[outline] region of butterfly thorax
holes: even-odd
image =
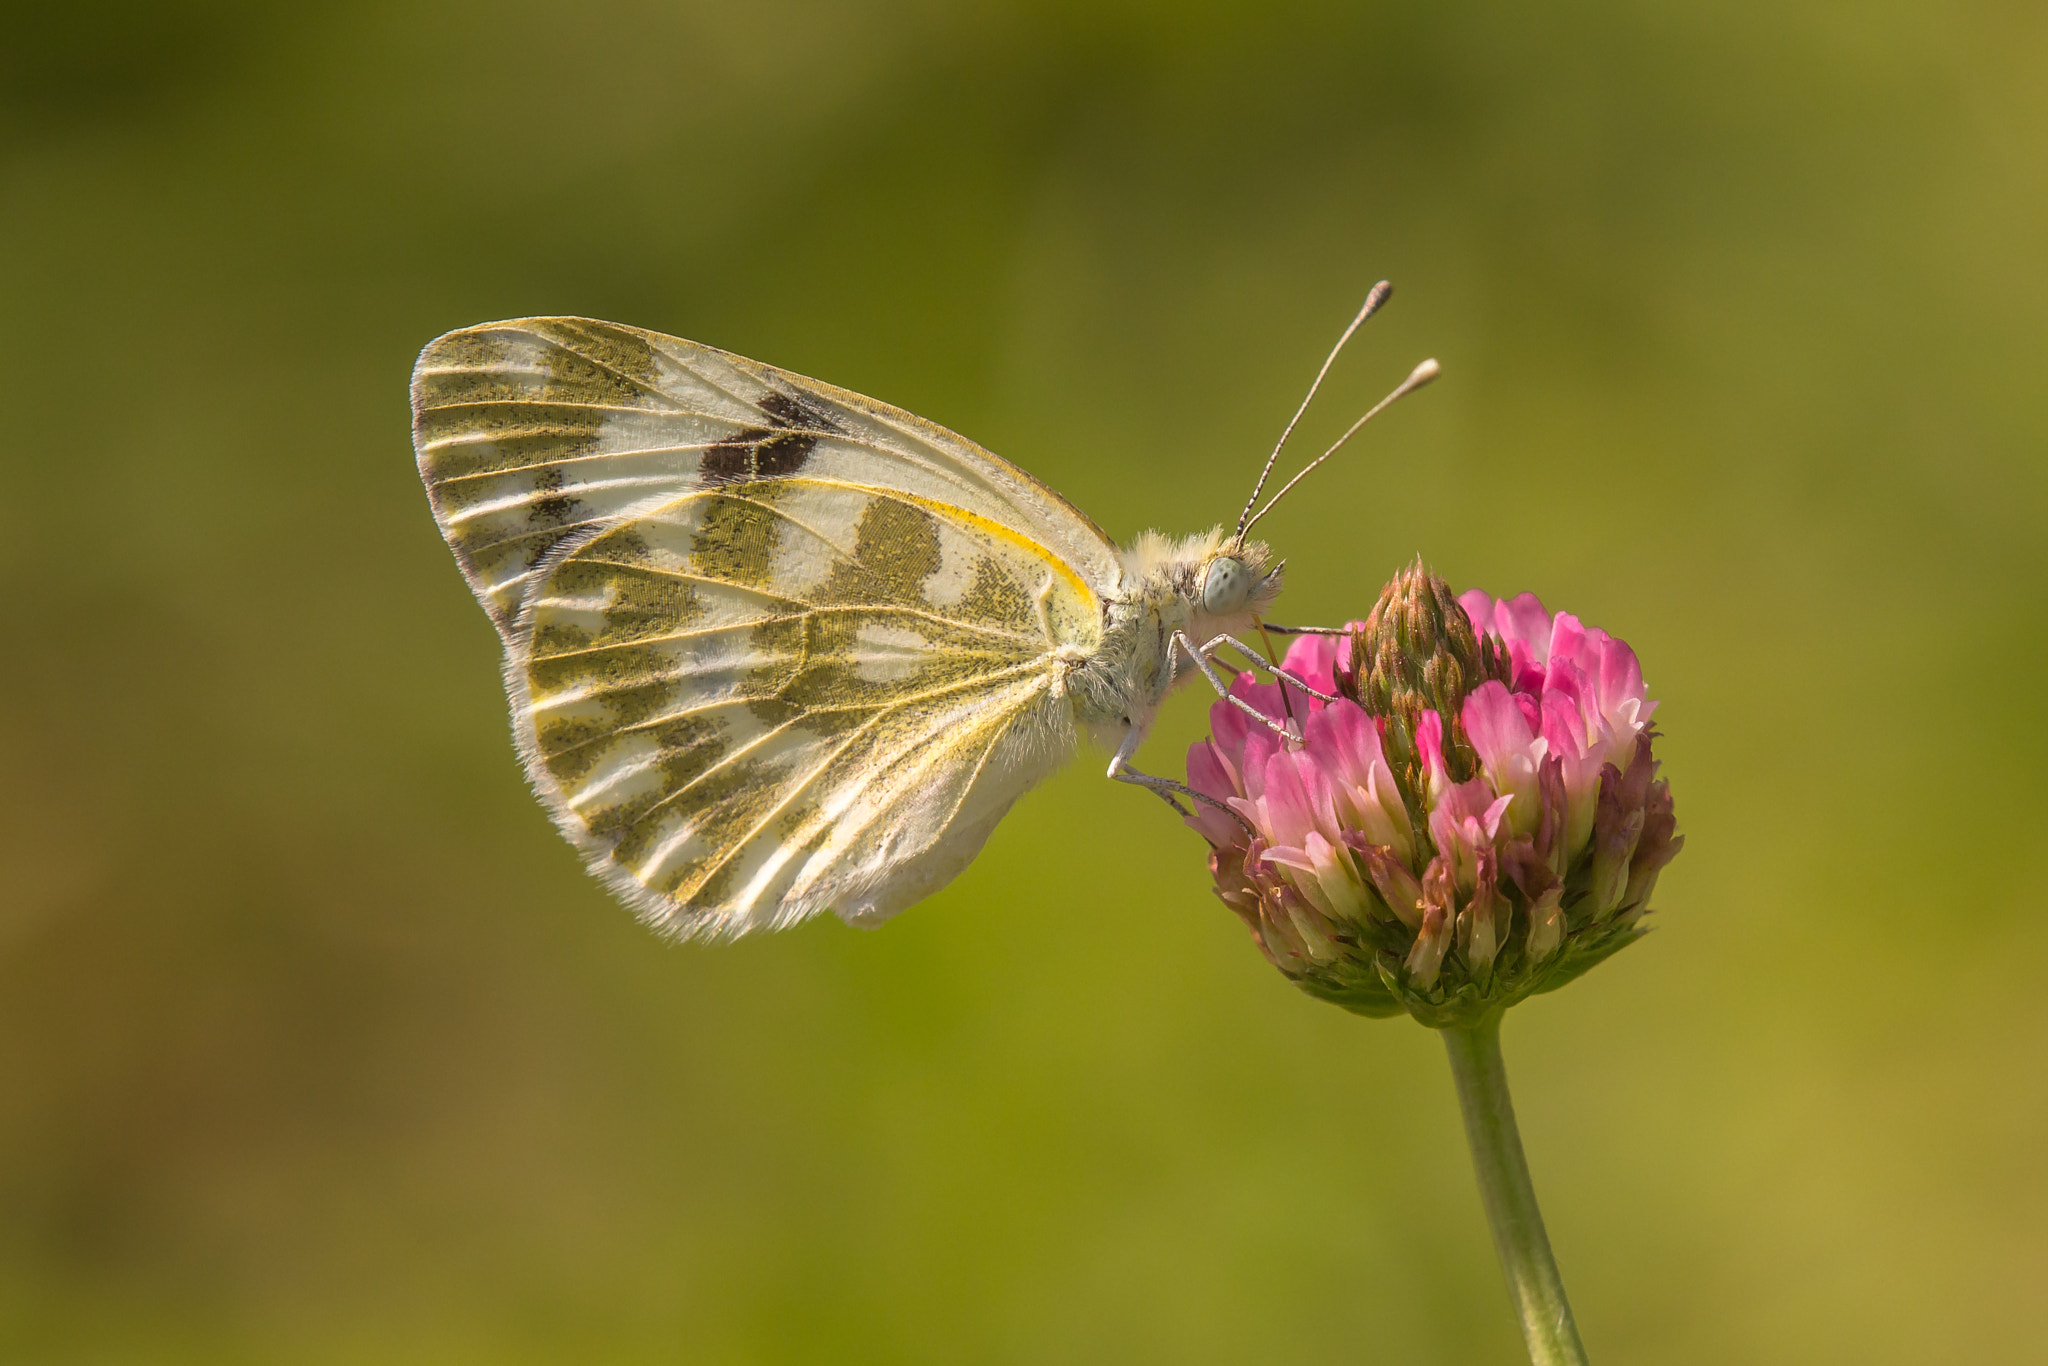
[[[1078,720],[1103,744],[1113,749],[1130,727],[1147,732],[1164,697],[1195,672],[1190,662],[1171,645],[1176,632],[1183,632],[1198,645],[1221,633],[1248,636],[1279,591],[1282,576],[1263,542],[1232,546],[1221,528],[1176,541],[1149,531],[1118,553],[1123,569],[1120,586],[1106,599],[1104,628],[1100,644],[1074,667],[1064,681]],[[1216,595],[1204,593],[1218,559],[1233,558],[1248,572],[1247,591],[1224,611],[1208,610]]]

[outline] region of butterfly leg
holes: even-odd
[[[1176,781],[1144,774],[1131,767],[1129,762],[1142,738],[1142,733],[1136,726],[1127,728],[1123,740],[1110,762],[1106,775],[1112,779],[1141,786],[1155,793],[1185,819],[1190,813],[1173,797],[1175,793],[1219,810],[1242,826],[1250,837],[1258,833],[1246,818],[1223,802]]]
[[[1222,700],[1242,711],[1276,733],[1292,739],[1299,739],[1298,732],[1289,729],[1287,724],[1267,716],[1249,702],[1233,693],[1218,673],[1208,654],[1208,647],[1197,647],[1185,632],[1176,630],[1169,639],[1168,651],[1170,663],[1175,662],[1175,650],[1186,654],[1209,682]],[[1212,647],[1218,642],[1210,642]]]
[[[1208,655],[1224,644],[1230,644],[1252,661],[1255,668],[1263,668],[1274,674],[1277,679],[1291,685],[1299,691],[1322,702],[1329,703],[1340,700],[1335,696],[1316,690],[1288,671],[1272,664],[1243,641],[1232,635],[1224,633],[1213,638],[1201,647],[1203,654]]]
[[[1284,686],[1291,685],[1302,693],[1326,703],[1336,702],[1338,698],[1313,688],[1289,672],[1271,664],[1244,642],[1229,634],[1221,634],[1198,647],[1184,631],[1176,631],[1170,638],[1169,650],[1184,652],[1197,666],[1221,698],[1277,733],[1298,740],[1300,730],[1291,720],[1283,722],[1267,716],[1247,701],[1233,693],[1217,673],[1211,655],[1224,644],[1231,645],[1253,662],[1254,666],[1268,669]]]

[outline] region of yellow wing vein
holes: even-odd
[[[957,817],[962,806],[970,795],[995,747],[1023,715],[1028,703],[1027,699],[1021,699],[1010,707],[1002,723],[989,737],[974,765],[967,781],[962,785],[941,828],[949,828]],[[869,818],[839,833],[844,843],[850,844],[888,814],[887,807],[878,807]],[[930,731],[913,743],[920,745],[930,743],[933,737]],[[826,831],[821,829],[809,835],[805,842],[810,843]],[[899,753],[907,752],[913,746],[905,745]]]
[[[838,607],[816,607],[803,611],[657,635],[647,635],[575,649],[533,656],[534,663],[551,663],[651,645],[697,639],[841,614],[857,613],[864,615],[889,614],[933,623],[1027,645],[1039,643],[1037,638],[977,625],[915,609],[884,606],[849,605]],[[983,653],[948,645],[944,651],[949,658]]]
[[[684,797],[694,788],[744,756],[782,734],[805,719],[804,713],[782,722],[757,736],[739,748],[721,758],[671,793],[666,794],[646,810],[642,819]],[[644,771],[646,765],[633,772]],[[659,760],[649,760],[650,765]]]
[[[1092,607],[1099,602],[1096,593],[1063,558],[1036,540],[997,521],[954,504],[905,491],[844,481],[804,477],[794,477],[775,481],[790,486],[848,490],[874,497],[883,497],[913,505],[972,527],[983,534],[1022,548],[1051,567],[1071,584]],[[721,492],[715,489],[696,492],[685,496],[696,497]],[[753,506],[770,507],[745,499]]]
[[[421,412],[432,414],[458,413],[467,409],[535,408],[565,409],[629,417],[666,416],[700,416],[692,410],[681,408],[650,408],[546,398],[507,398],[465,399],[460,401],[422,405]],[[433,449],[442,442],[426,443],[423,449]],[[487,440],[496,438],[499,434],[494,433],[480,437]],[[732,421],[729,417],[716,420]],[[715,414],[701,415],[716,418]]]
[[[691,895],[701,888],[759,835],[799,797],[840,757],[864,734],[915,699],[905,698],[882,707],[876,714],[848,733],[844,741],[799,780],[741,837],[729,843],[725,850],[701,872],[693,884]],[[988,684],[999,680],[1004,675],[989,675],[925,695],[935,696],[967,686]],[[920,744],[928,740],[928,736],[918,738]],[[656,803],[654,810],[664,803]]]
[[[554,525],[529,527],[517,534],[464,547],[462,552],[475,560],[487,552],[505,546],[544,537],[554,537],[557,542],[579,528],[604,526],[616,520],[609,516],[604,516],[560,523]],[[543,566],[535,565],[528,573],[538,570]]]
[[[667,343],[675,339],[660,334],[637,332],[639,336],[654,350],[681,367],[702,382],[743,406],[756,412],[762,411],[756,399],[746,397],[727,384],[705,372],[703,368],[669,349]],[[754,368],[768,368],[757,362],[750,362],[734,354],[707,347],[706,351],[723,358],[735,368],[771,392],[782,392],[777,386],[769,382],[765,375],[754,373]],[[674,401],[684,402],[679,396],[670,396]]]
[[[973,789],[996,746],[1023,714],[1023,707],[1013,709],[990,738],[981,755],[976,761],[973,772],[955,800],[946,823],[949,827]]]
[[[732,580],[645,565],[607,561],[586,561],[605,565],[606,569],[726,589],[765,601],[796,606],[810,612],[866,611],[895,613],[1032,645],[1041,643],[1041,636],[1011,632],[934,612],[892,604],[858,603],[828,605],[773,593],[761,588]],[[658,637],[646,637],[618,644],[638,644]],[[552,659],[560,656],[546,655],[535,659]],[[584,526],[594,524],[586,522],[565,525]]]
[[[1044,665],[1045,655],[1009,668],[975,676],[920,693],[879,701],[804,707],[799,720],[812,716],[875,710],[880,714],[922,701],[930,700],[963,690],[1028,674]],[[593,744],[606,743],[620,737],[652,729],[675,721],[705,715],[726,707],[743,706],[750,703],[782,700],[782,687],[771,693],[726,696],[700,706],[670,711],[646,721],[621,726],[575,744],[543,753],[543,760],[557,758]],[[563,705],[587,700],[620,691],[632,691],[633,684],[555,695],[549,705]],[[536,716],[547,708],[537,702],[528,708]]]
[[[455,527],[484,518],[531,508],[543,493],[554,495],[559,491],[528,489],[489,502],[479,503],[459,511],[445,513],[443,519],[448,526]],[[671,484],[673,479],[664,472],[637,476],[625,476],[582,484],[559,492],[571,497],[585,497],[597,493]],[[519,473],[528,474],[542,466],[526,466],[519,469]]]
[[[945,821],[945,826],[950,826],[971,793],[988,759],[1001,739],[1023,714],[1025,705],[1021,704],[1012,707],[1001,725],[989,738],[975,762],[973,772],[961,788]],[[862,822],[847,833],[854,837],[869,828],[886,813],[879,809],[867,820]]]
[[[501,478],[510,473],[525,473],[544,469],[566,467],[588,462],[603,462],[643,456],[702,452],[719,446],[722,441],[707,441],[698,443],[629,447],[533,462],[510,470],[489,470],[452,476],[440,481],[443,486],[478,479]],[[436,450],[460,444],[480,444],[507,439],[504,432],[490,432],[481,434],[453,437],[423,445],[422,450]],[[533,434],[547,434],[556,429],[536,426]],[[730,423],[731,419],[714,419]],[[586,488],[603,485],[582,485]],[[811,434],[799,431],[798,435]]]
[[[736,489],[727,495],[731,500],[768,513],[806,533],[837,556],[847,565],[858,567],[860,562],[856,552],[852,549],[842,545],[778,505],[747,496]],[[787,480],[789,484],[813,487],[825,486],[821,481],[807,480]],[[838,487],[851,487],[844,485],[834,485]]]
[[[803,793],[866,732],[890,714],[886,708],[848,733],[843,742],[808,772],[743,836],[729,843],[721,854],[699,873],[686,896],[678,888],[677,899],[686,903],[703,887],[797,798]]]

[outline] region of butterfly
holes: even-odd
[[[416,456],[438,526],[500,636],[516,747],[537,796],[590,869],[652,926],[677,938],[730,938],[832,911],[852,924],[874,924],[935,891],[966,867],[1012,804],[1091,737],[1112,751],[1110,777],[1205,801],[1182,784],[1138,772],[1130,761],[1168,691],[1198,670],[1229,696],[1212,655],[1227,645],[1272,670],[1245,642],[1281,588],[1282,568],[1266,544],[1246,538],[1258,489],[1235,527],[1173,540],[1149,532],[1120,550],[1089,517],[1031,475],[959,435],[893,406],[708,346],[626,326],[570,316],[494,322],[450,332],[424,347],[411,380]],[[1380,284],[1323,366],[1387,296]],[[1379,408],[1436,373],[1428,361]]]

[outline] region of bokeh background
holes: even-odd
[[[1689,848],[1665,877],[1651,939],[1509,1020],[1505,1040],[1539,1188],[1593,1358],[1602,1362],[2025,1362],[2048,1340],[2048,897],[2042,883],[2048,587],[2048,10],[1987,0],[1276,4],[558,4],[440,0],[325,7],[224,0],[9,2],[0,12],[0,624],[0,1358],[12,1362],[1511,1362],[1517,1351],[1436,1040],[1408,1022],[1360,1022],[1293,992],[1207,891],[1200,841],[1088,758],[1024,801],[958,883],[874,934],[828,922],[738,947],[666,947],[590,882],[526,791],[507,742],[493,634],[440,543],[411,465],[405,383],[416,349],[443,329],[524,312],[591,313],[700,339],[892,400],[969,434],[1047,479],[1119,536],[1226,520],[1331,339],[1378,275],[1400,291],[1341,364],[1299,440],[1306,456],[1426,353],[1447,369],[1265,524],[1291,565],[1284,619],[1342,620],[1417,551],[1459,585],[1534,591],[1639,646]],[[1205,717],[1184,694],[1146,753],[1170,769]]]

